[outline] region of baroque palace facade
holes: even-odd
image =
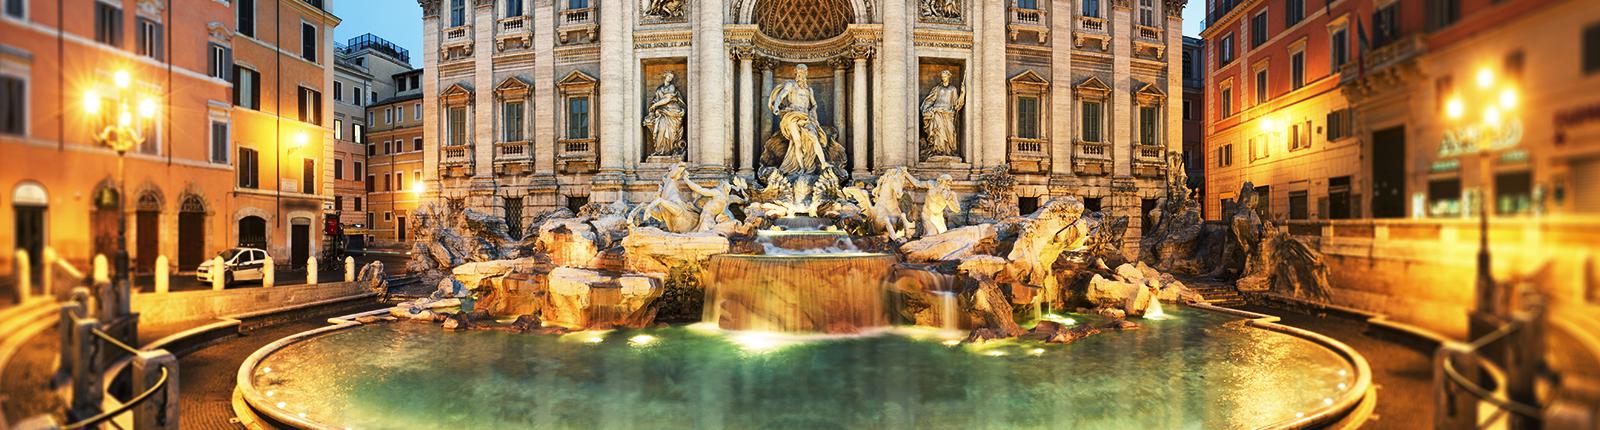
[[[1181,149],[1181,0],[735,0],[699,2],[664,0],[418,0],[424,11],[424,172],[428,195],[509,219],[515,229],[526,218],[560,207],[576,208],[590,202],[646,201],[671,164],[687,162],[692,178],[707,183],[737,175],[751,180],[763,167],[761,151],[787,121],[773,114],[773,92],[800,78],[815,102],[811,120],[820,124],[854,180],[870,179],[890,168],[905,167],[923,180],[949,174],[958,193],[973,194],[983,174],[1003,168],[1016,179],[1017,205],[1026,213],[1052,196],[1077,195],[1091,208],[1128,216],[1135,235],[1143,217],[1162,195],[1169,155]]]

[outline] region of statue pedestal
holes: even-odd
[[[681,155],[652,155],[645,158],[645,163],[654,164],[670,165],[676,163],[684,161],[683,156]]]
[[[809,216],[793,216],[789,217],[777,218],[772,221],[773,225],[782,227],[786,230],[819,230],[830,224],[829,219]]]

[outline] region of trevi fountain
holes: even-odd
[[[665,429],[750,428],[1299,428],[1335,425],[1361,403],[1371,381],[1363,358],[1332,339],[1279,325],[1261,316],[1209,306],[1180,279],[1226,279],[1312,298],[1327,284],[1319,257],[1255,216],[1253,198],[1242,198],[1222,225],[1203,225],[1180,168],[1169,170],[1164,199],[1140,243],[1138,260],[1125,257],[1126,217],[1088,209],[1077,196],[1053,197],[1026,215],[973,209],[1010,205],[1009,176],[1003,169],[985,173],[980,193],[960,200],[948,175],[922,179],[899,167],[872,178],[844,170],[846,151],[821,123],[803,64],[767,96],[765,106],[777,119],[774,133],[764,141],[755,174],[714,183],[696,182],[682,162],[664,170],[651,200],[593,204],[543,215],[525,237],[509,237],[504,219],[441,203],[417,211],[423,227],[407,268],[438,288],[431,295],[401,301],[388,310],[335,319],[332,325],[277,341],[254,354],[238,372],[239,392],[255,412],[283,426],[309,428],[631,428]],[[962,110],[966,90],[946,73],[920,106],[930,139],[929,157],[950,157],[953,113]],[[660,148],[679,143],[684,109],[666,74],[644,125]]]

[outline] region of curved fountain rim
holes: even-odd
[[[898,260],[899,256],[889,253],[867,252],[861,251],[846,251],[848,252],[825,253],[770,254],[719,254],[711,256],[711,258],[725,257],[730,258],[768,260],[795,259],[809,258],[826,259],[861,258],[876,257],[891,257]]]
[[[1332,404],[1304,417],[1280,421],[1260,428],[1292,430],[1330,426],[1354,414],[1371,390],[1371,369],[1364,356],[1342,342],[1315,332],[1279,324],[1280,317],[1200,303],[1183,304],[1192,308],[1244,318],[1247,326],[1258,328],[1308,340],[1337,354],[1355,369],[1355,382]],[[256,388],[250,376],[261,361],[287,346],[329,333],[366,325],[354,320],[357,316],[387,314],[387,308],[373,311],[328,319],[331,325],[294,334],[272,342],[258,349],[244,360],[236,374],[236,388],[250,410],[264,413],[276,422],[302,429],[333,430],[341,428],[299,417],[270,403]]]

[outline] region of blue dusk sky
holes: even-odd
[[[371,33],[404,47],[411,52],[413,67],[421,67],[421,8],[412,0],[338,0],[333,2],[333,13],[343,21],[335,30],[335,36],[340,43],[365,33]],[[1198,37],[1204,15],[1204,2],[1197,0],[1192,0],[1184,11],[1183,35]]]

